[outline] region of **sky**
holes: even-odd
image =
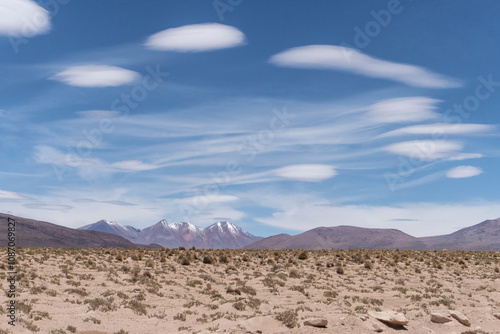
[[[417,1],[223,0],[208,1],[154,0],[87,0],[0,0],[0,211],[75,228],[105,219],[143,229],[163,219],[173,222],[187,221],[203,228],[219,220],[228,220],[256,235],[295,234],[320,226],[350,225],[375,228],[395,228],[416,236],[446,234],[482,221],[500,217],[499,133],[500,115],[500,22],[497,17],[500,7],[498,1]]]

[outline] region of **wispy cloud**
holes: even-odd
[[[177,199],[176,202],[178,203],[189,204],[204,203],[202,204],[217,203],[222,203],[233,202],[239,200],[239,198],[235,196],[229,195],[201,195],[199,196],[195,196]]]
[[[425,97],[405,97],[401,98],[397,98],[387,99],[368,106],[367,117],[375,122],[386,123],[420,122],[421,121],[437,118],[438,114],[434,111],[438,108],[434,105],[441,101]]]
[[[444,234],[455,232],[455,226],[466,227],[484,220],[498,217],[498,213],[500,209],[500,204],[492,202],[432,203],[428,202],[396,203],[389,205],[370,205],[362,204],[336,205],[330,206],[321,204],[329,200],[310,194],[269,191],[265,193],[250,193],[254,200],[262,206],[272,210],[272,214],[256,218],[259,222],[277,227],[302,231],[322,226],[352,225],[370,228],[396,228],[415,236],[420,236]],[[402,217],[406,218],[404,222],[394,223]]]
[[[131,84],[140,78],[140,74],[136,72],[115,66],[101,65],[86,65],[82,66],[76,66],[68,68],[67,69],[52,76],[51,79],[60,81],[72,86],[87,87],[103,87],[118,86],[126,84]]]
[[[81,117],[90,118],[95,118],[99,119],[106,118],[112,118],[118,116],[120,113],[118,111],[104,110],[87,110],[83,111],[79,111],[75,113]]]
[[[111,168],[112,167],[119,169],[130,171],[140,171],[151,170],[156,169],[162,167],[160,166],[155,165],[151,164],[148,164],[138,160],[128,160],[126,161],[122,161],[116,162],[111,164]]]
[[[73,207],[68,205],[64,205],[52,203],[26,203],[28,204],[23,204],[24,207],[31,209],[43,210],[56,211],[65,211],[73,209]]]
[[[145,44],[150,49],[166,51],[189,52],[198,52],[211,51],[219,49],[231,48],[245,44],[245,35],[238,29],[234,27],[217,23],[206,23],[202,24],[196,24],[167,29],[154,34],[148,38]]]
[[[483,173],[483,170],[480,168],[472,166],[458,166],[447,171],[446,176],[449,178],[467,178],[479,175]]]
[[[424,68],[417,66],[378,59],[364,54],[356,50],[350,48],[333,45],[310,45],[308,46],[296,47],[284,51],[271,57],[269,61],[273,64],[278,66],[299,68],[337,70],[346,71],[369,77],[391,80],[404,83],[410,86],[432,88],[451,88],[460,87],[461,85],[457,80],[438,74],[432,72]]]
[[[15,192],[0,190],[0,201],[12,201],[29,200],[30,198]]]
[[[439,123],[434,124],[418,125],[405,127],[382,134],[380,137],[384,137],[408,135],[473,135],[491,133],[497,129],[497,126],[493,125],[477,124],[459,124]]]
[[[384,150],[391,153],[425,161],[429,161],[448,158],[457,155],[463,148],[463,144],[457,141],[441,140],[417,140],[413,141],[409,141],[391,144],[384,147]]]
[[[484,157],[484,155],[479,153],[459,153],[448,157],[446,160],[452,161],[456,161],[463,160],[480,158]]]
[[[133,206],[138,205],[133,203],[128,202],[115,200],[113,201],[100,201],[92,199],[84,198],[82,199],[77,199],[73,200],[73,202],[78,203],[95,203],[108,204],[122,206]]]
[[[292,165],[283,167],[275,170],[274,173],[279,176],[283,178],[300,181],[311,182],[317,182],[325,180],[334,177],[337,173],[332,166],[319,164],[301,164],[299,165]]]
[[[47,33],[51,28],[49,12],[35,2],[30,0],[0,0],[0,35],[30,37],[41,34]]]

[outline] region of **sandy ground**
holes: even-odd
[[[17,324],[14,329],[7,324],[6,306],[8,299],[5,293],[0,297],[1,311],[0,333],[72,333],[89,334],[118,333],[122,334],[165,333],[372,333],[379,329],[385,333],[500,333],[500,320],[493,315],[500,312],[500,252],[352,251],[301,251],[187,250],[136,250],[18,249]],[[392,328],[368,315],[372,311],[396,311],[404,314],[409,322],[404,328]],[[466,315],[472,324],[468,328],[454,319],[446,324],[431,323],[430,312],[438,312],[448,316],[450,310],[456,310]],[[305,327],[304,321],[317,318],[329,320],[326,328]],[[7,290],[6,265],[0,263],[1,288]]]

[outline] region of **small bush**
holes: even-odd
[[[298,316],[297,311],[293,310],[289,310],[279,313],[275,316],[276,320],[280,321],[284,324],[289,328],[293,328],[298,326]]]
[[[298,259],[303,260],[304,260],[308,259],[308,255],[307,252],[304,251],[300,253],[298,257]]]
[[[246,306],[243,302],[239,301],[235,303],[234,302],[232,306],[239,311],[244,311],[246,307]]]
[[[205,256],[203,259],[203,263],[206,264],[212,264],[214,263],[214,259],[210,256]]]

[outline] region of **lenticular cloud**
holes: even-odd
[[[0,0],[0,35],[15,36],[30,37],[41,34],[47,33],[50,29],[50,16],[48,11],[33,1],[29,0]]]
[[[292,48],[275,55],[270,58],[269,62],[275,65],[285,67],[335,70],[346,71],[369,77],[391,80],[401,82],[411,86],[433,88],[449,88],[460,87],[461,85],[458,81],[440,74],[434,73],[422,67],[379,59],[362,53],[356,50],[350,48],[334,45],[310,45]]]
[[[73,86],[86,87],[99,87],[118,86],[131,83],[137,80],[141,76],[136,72],[115,66],[99,65],[88,65],[84,66],[77,66],[71,67],[53,76],[51,79],[57,80]]]
[[[148,48],[158,50],[166,51],[189,52],[201,52],[234,47],[245,44],[245,36],[241,31],[234,27],[216,23],[205,23],[203,24],[186,25],[180,27],[167,29],[154,34],[148,38],[145,44]]]

